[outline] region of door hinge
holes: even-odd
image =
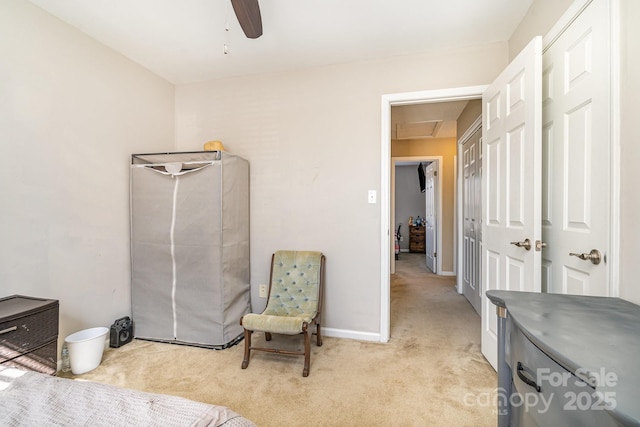
[[[436,258],[437,256],[437,252],[434,252],[433,257]]]
[[[434,171],[434,176],[438,176],[438,171]]]

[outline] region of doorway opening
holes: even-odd
[[[428,91],[412,92],[383,95],[381,105],[381,189],[380,193],[381,215],[381,279],[380,342],[388,342],[390,335],[390,276],[395,257],[395,247],[392,232],[395,222],[392,223],[392,208],[391,199],[392,195],[391,178],[393,169],[391,151],[392,132],[391,111],[393,106],[424,104],[479,99],[487,86],[466,87]],[[454,176],[459,174],[458,168],[454,166],[455,171]],[[454,247],[457,247],[457,238],[454,237]],[[452,274],[455,274],[455,260]]]
[[[392,257],[390,269],[391,274],[395,274],[395,262],[405,252],[415,252],[424,254],[424,264],[434,273],[439,275],[442,271],[442,265],[436,253],[441,252],[442,242],[442,186],[438,180],[443,160],[442,156],[412,156],[408,157],[392,157],[390,190],[391,194],[391,223],[396,238],[394,251],[395,257]],[[422,167],[424,179],[420,180],[418,171]],[[398,239],[398,231],[401,237]]]

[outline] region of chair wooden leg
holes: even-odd
[[[250,354],[251,348],[251,337],[252,331],[245,329],[244,332],[245,349],[244,350],[244,358],[242,364],[242,369],[246,369],[248,367],[249,363]]]
[[[303,377],[307,377],[309,375],[310,357],[310,337],[311,331],[307,329],[306,328],[303,334],[304,334],[304,359]]]
[[[316,334],[317,342],[317,346],[322,346],[323,342],[322,341],[321,328],[320,323],[317,323],[316,328]]]

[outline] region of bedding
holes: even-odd
[[[255,424],[226,407],[207,404],[175,396],[150,393],[87,381],[59,378],[36,372],[0,367],[0,423],[4,426],[106,426],[110,427],[125,426],[155,426],[170,427],[174,426],[215,427],[255,427]]]

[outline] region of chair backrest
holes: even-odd
[[[307,317],[311,320],[321,309],[324,257],[321,252],[309,251],[277,251],[272,257],[269,297],[266,309],[262,314],[282,316]]]

